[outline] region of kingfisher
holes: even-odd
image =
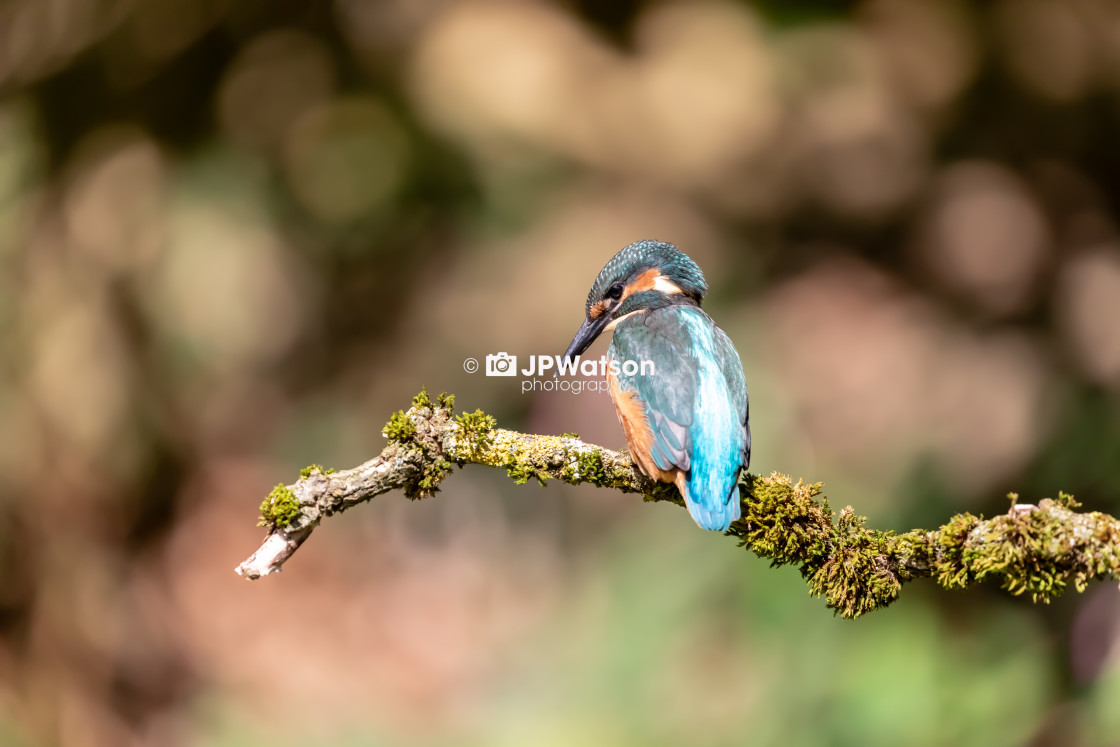
[[[738,477],[749,464],[751,444],[748,395],[741,359],[729,338],[700,307],[708,286],[698,264],[670,243],[648,240],[629,244],[608,261],[596,278],[587,297],[585,320],[564,355],[565,360],[583,353],[603,331],[614,331],[608,354],[613,364],[637,363],[608,366],[609,391],[632,458],[644,475],[676,485],[692,518],[703,530],[724,531],[741,516]],[[652,369],[640,365],[651,361]]]

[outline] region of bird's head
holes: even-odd
[[[624,248],[611,258],[599,273],[587,297],[585,321],[565,353],[565,357],[576,356],[585,351],[603,331],[610,329],[625,316],[647,310],[677,304],[699,305],[708,288],[700,268],[685,254],[669,243],[647,240],[634,243]]]

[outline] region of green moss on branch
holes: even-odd
[[[318,472],[325,475],[334,473],[336,471],[332,468],[327,468],[320,464],[312,464],[300,470],[300,477],[305,479],[311,476],[312,473]]]
[[[277,484],[262,502],[259,509],[260,515],[258,526],[268,526],[276,528],[283,528],[289,526],[300,514],[300,504],[292,490],[282,484]]]

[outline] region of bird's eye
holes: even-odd
[[[622,294],[623,290],[623,285],[619,283],[616,283],[609,288],[607,292],[607,297],[616,300],[620,298]]]

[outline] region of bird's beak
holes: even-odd
[[[599,336],[610,321],[610,313],[604,313],[597,317],[586,319],[564,354],[565,359],[577,356],[586,351],[595,340]]]

